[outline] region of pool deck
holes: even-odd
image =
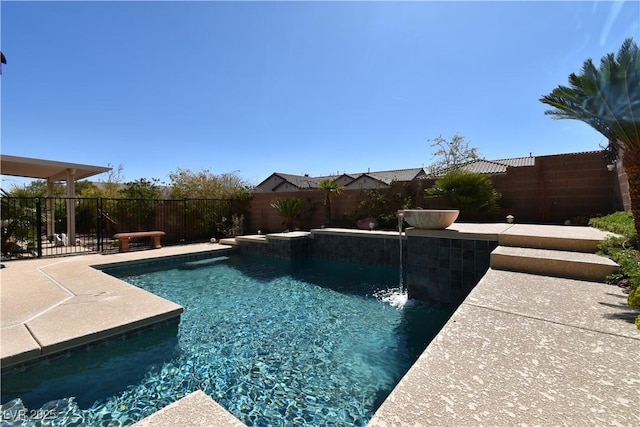
[[[6,268],[0,269],[0,347],[1,365],[3,369],[134,330],[179,318],[183,310],[179,305],[161,298],[100,271],[90,266],[152,259],[229,248],[218,244],[194,245],[170,247],[154,250],[103,255],[97,254],[51,258],[18,260],[2,262]]]
[[[619,288],[599,283],[490,269],[375,414],[368,426],[488,425],[640,425],[640,332],[632,322],[639,311],[628,308],[624,292]],[[122,332],[126,329],[177,317],[183,308],[95,270],[90,266],[225,249],[222,245],[208,243],[109,255],[93,255],[4,262],[7,268],[0,270],[0,342],[3,367]],[[139,422],[139,426],[200,425],[237,426],[242,424],[201,392],[187,397]],[[584,227],[512,226],[505,224],[455,224],[458,232],[517,239],[518,235],[534,235],[547,242],[562,237],[587,240],[600,236],[596,230]]]

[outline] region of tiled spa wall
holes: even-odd
[[[238,244],[238,248],[241,253],[256,255],[269,256],[281,259],[288,259],[295,260],[308,257],[312,241],[310,238],[311,233],[297,233],[296,237],[288,237],[284,234],[277,236],[269,235],[261,239],[249,240],[235,238]]]
[[[412,233],[410,229],[402,239],[402,250],[403,266],[407,276],[407,285],[410,298],[429,301],[452,306],[459,305],[487,271],[490,261],[490,254],[498,245],[497,240],[482,239],[472,235],[466,236],[455,235],[440,237],[424,236],[425,232]],[[240,252],[264,255],[293,260],[308,257],[322,258],[393,267],[399,266],[400,258],[400,245],[398,233],[389,232],[365,232],[349,230],[314,230],[306,235],[287,238],[286,234],[270,236],[260,241],[239,241]]]
[[[498,245],[497,241],[491,240],[412,236],[407,238],[408,253],[406,264],[409,298],[436,302],[451,306],[457,306],[462,302],[488,270],[490,263],[490,254]]]
[[[354,262],[364,264],[398,267],[400,260],[400,243],[398,233],[388,232],[362,232],[345,230],[345,232],[319,231],[314,230],[310,253],[312,257]],[[407,257],[406,238],[403,236],[402,241],[403,259]]]

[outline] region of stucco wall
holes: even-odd
[[[492,182],[497,191],[502,195],[500,212],[475,218],[462,218],[466,220],[488,220],[503,221],[508,214],[514,215],[518,223],[543,223],[558,224],[570,220],[575,223],[594,215],[605,214],[624,209],[618,183],[618,172],[607,170],[607,163],[600,152],[568,154],[536,157],[534,166],[508,168],[507,173],[492,176]],[[436,204],[443,201],[427,201],[423,207],[428,208],[437,208]],[[425,185],[430,186],[433,181],[428,181]]]
[[[562,223],[568,220],[576,222],[597,214],[606,214],[627,208],[624,203],[626,180],[620,168],[611,172],[607,168],[607,163],[600,152],[538,156],[534,166],[509,168],[506,174],[492,176],[493,186],[502,194],[501,209],[498,213],[476,217],[462,218],[469,221],[503,221],[508,214],[514,215],[518,223]],[[283,221],[269,204],[280,197],[298,197],[304,200],[304,209],[297,226],[303,229],[318,228],[325,222],[324,195],[322,191],[311,190],[289,192],[255,193],[251,203],[250,232],[260,229],[267,231],[280,231],[284,229]],[[346,214],[355,217],[359,202],[367,196],[360,190],[347,190],[340,196],[332,198],[332,218],[337,219]],[[431,209],[446,208],[446,203],[441,199],[426,198],[418,185],[406,190],[401,185],[390,189],[379,190],[391,200],[398,191],[410,194],[418,206]],[[435,181],[428,179],[421,182],[423,188],[429,188]]]
[[[562,223],[567,220],[575,221],[580,217],[587,217],[599,214],[606,214],[623,208],[619,204],[618,189],[616,173],[608,170],[606,161],[599,152],[589,153],[571,154],[537,157],[533,167],[509,168],[506,175],[494,178],[494,185],[504,196],[502,213],[512,213],[518,222]]]

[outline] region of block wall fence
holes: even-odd
[[[575,223],[580,223],[592,216],[608,214],[620,210],[629,209],[628,184],[620,160],[613,171],[608,171],[607,162],[600,151],[587,153],[567,154],[536,157],[534,166],[508,168],[507,173],[492,175],[493,186],[502,194],[501,211],[490,215],[471,217],[460,216],[459,221],[482,221],[503,222],[508,214],[514,215],[518,223],[560,224],[570,220]],[[250,208],[247,233],[252,233],[261,230],[265,232],[275,232],[284,230],[283,220],[269,204],[279,198],[297,197],[303,200],[304,206],[296,227],[307,229],[322,227],[325,217],[324,194],[320,189],[288,192],[254,193]],[[380,191],[390,200],[398,193],[410,195],[416,206],[428,209],[442,209],[447,207],[443,199],[426,197],[423,190],[432,186],[435,180],[427,179],[408,186],[399,184]],[[365,218],[363,214],[358,215],[358,203],[367,197],[362,190],[345,190],[342,195],[332,197],[331,207],[334,224],[345,225],[338,222],[343,216],[359,219]]]

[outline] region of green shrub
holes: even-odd
[[[618,234],[620,236],[610,237],[601,242],[598,249],[600,253],[610,258],[620,266],[620,271],[608,277],[608,283],[629,287],[629,294],[627,299],[630,306],[635,307],[640,307],[640,252],[637,248],[638,238],[634,225],[633,215],[629,212],[618,212],[610,215],[591,219],[589,224],[597,228]],[[640,329],[640,316],[638,316],[635,322],[637,327]]]
[[[640,307],[640,287],[636,287],[629,295],[628,298],[629,305],[633,307]]]
[[[407,194],[407,190],[405,187],[404,190],[391,194],[383,192],[378,189],[371,189],[363,190],[364,198],[358,203],[358,207],[356,213],[356,218],[361,219],[367,217],[372,217],[377,218],[380,229],[397,229],[398,223],[397,211],[404,209],[411,209],[413,205],[413,201],[410,195]],[[356,222],[353,219],[351,226]]]
[[[436,195],[444,197],[452,207],[458,209],[463,213],[496,212],[499,208],[499,202],[501,195],[495,190],[489,177],[476,173],[467,173],[458,171],[454,171],[447,174],[437,180],[432,188],[426,190],[429,195]]]
[[[617,212],[606,216],[591,218],[589,221],[589,225],[599,229],[612,232],[623,236],[629,240],[629,243],[634,243],[637,241],[637,237],[633,217],[631,212]]]

